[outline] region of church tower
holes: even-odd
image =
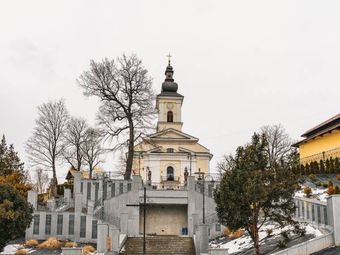
[[[157,96],[156,103],[156,107],[158,112],[158,116],[157,131],[158,132],[171,128],[176,129],[174,130],[182,131],[182,117],[181,110],[184,97],[177,92],[178,88],[178,84],[174,81],[173,76],[174,72],[169,59],[168,65],[165,72],[165,80],[162,85],[161,93]]]

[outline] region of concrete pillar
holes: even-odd
[[[111,225],[109,228],[109,236],[111,240],[111,247],[110,251],[118,254],[119,250],[119,240],[120,232],[118,228]]]
[[[71,189],[64,189],[64,198],[66,202],[67,200],[67,203],[69,203],[71,199]]]
[[[27,201],[32,205],[34,210],[37,210],[38,195],[36,191],[30,190],[29,190],[27,194]]]
[[[333,227],[334,234],[334,238],[335,246],[340,246],[340,209],[339,211],[340,205],[340,195],[333,195],[328,198],[327,203],[328,220],[330,225]]]
[[[138,190],[142,189],[142,177],[140,176],[134,175],[136,176],[132,176],[132,191],[140,191]]]
[[[106,224],[98,223],[97,227],[98,231],[97,242],[97,252],[100,253],[106,253],[108,250],[107,244],[107,240],[109,233],[109,229],[108,224]]]
[[[124,212],[125,213],[120,213],[120,230],[122,234],[127,234],[128,232],[128,213]]]
[[[187,182],[188,182],[187,188],[188,186],[188,191],[195,191],[195,176],[188,176]]]
[[[209,226],[205,224],[200,224],[199,227],[198,236],[198,240],[199,250],[200,254],[204,253],[208,253],[209,241],[209,229],[208,231]]]
[[[56,202],[54,198],[50,198],[52,199],[48,199],[47,202],[47,206],[49,209],[49,210],[53,212],[54,210],[55,212],[56,206]]]
[[[82,175],[81,172],[76,172],[74,178],[74,194],[81,193],[81,179]]]
[[[74,209],[75,209],[74,227],[74,238],[75,242],[78,242],[80,238],[80,219],[82,208],[82,200],[81,187],[80,189],[81,183],[81,172],[77,172],[75,173],[74,182],[74,200],[75,204]]]

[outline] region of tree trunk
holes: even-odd
[[[57,193],[57,185],[58,183],[56,173],[56,169],[55,162],[53,159],[52,166],[53,176],[51,182],[52,182],[51,189],[51,196],[56,197]]]
[[[259,238],[258,230],[256,226],[255,227],[255,247],[256,255],[260,255],[260,251]]]
[[[124,175],[124,179],[126,180],[130,180],[131,178],[131,174],[133,162],[134,150],[134,129],[133,124],[131,119],[129,122],[129,134],[128,155],[127,159],[126,168]]]

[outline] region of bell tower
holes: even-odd
[[[182,117],[181,110],[184,97],[177,92],[178,88],[178,84],[174,81],[173,76],[174,72],[169,59],[168,64],[165,71],[165,80],[162,84],[162,88],[161,92],[157,97],[156,102],[156,106],[158,113],[157,132],[167,129],[172,128],[181,131],[183,123],[182,122]]]

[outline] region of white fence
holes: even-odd
[[[330,247],[334,245],[334,240],[333,233],[329,233],[329,234],[324,235],[310,240],[306,242],[299,244],[284,250],[271,254],[274,255],[308,255]]]

